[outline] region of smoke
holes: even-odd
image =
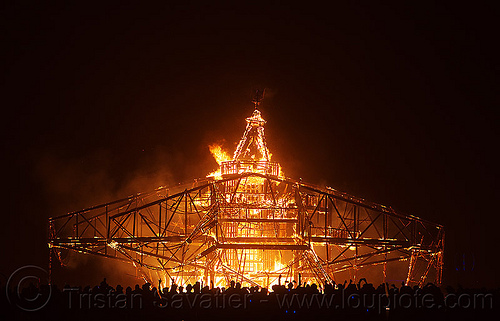
[[[143,283],[141,276],[132,264],[116,260],[95,256],[88,254],[77,253],[73,251],[65,250],[61,250],[59,255],[62,263],[61,266],[56,261],[52,268],[52,281],[56,284],[67,284],[79,286],[84,286],[89,285],[93,286],[99,284],[105,277],[108,284],[115,286],[119,284],[123,286],[132,286]]]
[[[41,182],[46,201],[49,206],[51,216],[61,215],[70,212],[128,196],[141,192],[151,191],[160,186],[166,186],[174,182],[169,164],[169,156],[163,152],[156,152],[146,161],[141,162],[136,166],[130,163],[125,164],[105,151],[98,151],[84,157],[71,159],[59,157],[53,154],[46,154],[40,157],[36,169],[37,174]]]
[[[110,157],[104,152],[100,152],[83,159],[67,159],[59,158],[55,155],[45,154],[39,159],[36,170],[41,182],[46,201],[51,212],[49,216],[55,216],[96,204],[112,196],[112,192],[115,188],[116,184],[109,175]]]
[[[69,157],[52,153],[46,153],[38,158],[35,170],[44,198],[47,215],[46,219],[129,196],[141,192],[149,192],[160,186],[168,186],[177,181],[177,176],[173,174],[179,163],[184,163],[183,155],[172,155],[162,150],[144,152],[142,159],[122,159],[108,151],[101,150],[79,157]],[[54,274],[56,283],[89,284],[98,284],[105,276],[110,284],[132,285],[141,282],[136,276],[135,270],[131,264],[122,262],[69,251],[61,251],[60,256],[64,268],[57,268]]]

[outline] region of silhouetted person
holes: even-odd
[[[200,293],[201,291],[201,283],[197,281],[194,285],[193,287],[194,293]]]

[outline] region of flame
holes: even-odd
[[[210,151],[212,154],[217,163],[221,166],[222,162],[232,160],[232,159],[227,152],[223,150],[221,145],[217,144],[212,144],[208,146]]]
[[[279,168],[279,178],[284,179],[286,178],[282,168],[280,164],[278,164]]]
[[[277,261],[274,262],[274,270],[277,271],[281,271],[281,270],[286,268],[286,265],[282,264],[281,262],[277,260]]]
[[[209,145],[208,147],[213,157],[219,165],[219,168],[206,176],[215,180],[222,180],[222,174],[238,174],[251,172],[255,173],[276,175],[281,178],[284,178],[284,173],[279,163],[272,163],[271,160],[273,156],[268,150],[265,141],[264,132],[262,127],[265,122],[257,111],[254,116],[247,119],[248,124],[247,129],[232,158],[227,151],[223,149],[221,144],[214,143]],[[267,274],[266,286],[270,287],[279,282],[279,278],[275,275],[269,276],[276,273],[286,273],[287,266],[283,264],[282,259],[278,259],[265,267],[266,271],[258,269],[264,269],[263,264],[265,257],[257,250],[250,250],[242,250],[248,258],[248,262],[243,263],[243,270],[248,270],[246,274],[250,271]],[[264,192],[265,178],[262,177],[246,176],[238,188],[239,200],[245,202],[253,204],[261,201],[261,205],[270,206],[276,205],[276,201],[266,200],[261,196]],[[241,231],[231,232],[238,237],[253,236],[257,235],[251,225],[242,228],[247,232]],[[248,142],[247,134],[250,127],[255,127],[260,125],[257,137],[252,137],[253,141]],[[227,280],[223,277],[216,276],[214,282],[214,286],[222,286]],[[229,259],[228,264],[235,270],[240,270],[239,263],[234,261],[234,259]],[[253,216],[257,216],[261,215],[260,211],[255,209],[250,209],[249,215]],[[249,144],[253,144],[257,151],[247,146]],[[251,149],[253,155],[247,155]],[[240,158],[237,156],[244,154],[244,157]],[[282,203],[286,200],[277,200]],[[216,240],[216,236],[212,235],[213,239]]]
[[[209,178],[207,177],[212,177],[216,180],[221,180],[222,178],[221,170],[219,169],[217,170],[212,172],[205,177]]]
[[[223,150],[221,145],[219,144],[215,143],[208,146],[208,147],[212,155],[218,164],[219,166],[223,163],[221,162],[232,160],[232,159],[227,152]],[[219,169],[212,172],[205,177],[209,178],[207,177],[212,177],[216,180],[218,180],[222,179],[222,176],[220,166]]]

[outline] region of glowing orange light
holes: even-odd
[[[208,146],[210,151],[212,154],[217,163],[221,166],[222,162],[231,160],[232,159],[227,152],[223,150],[221,145],[217,144],[212,144]]]

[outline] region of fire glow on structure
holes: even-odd
[[[182,285],[199,281],[216,286],[226,286],[233,280],[249,286],[269,287],[275,284],[295,281],[322,284],[366,277],[372,282],[401,279],[407,284],[421,284],[430,280],[440,285],[443,265],[444,231],[442,226],[411,215],[398,213],[388,207],[361,199],[328,187],[321,187],[284,177],[279,164],[271,161],[271,154],[267,147],[264,129],[266,123],[258,109],[263,96],[258,91],[253,101],[256,110],[246,120],[246,128],[232,158],[217,145],[208,146],[220,166],[218,170],[185,186],[161,187],[152,192],[141,194],[49,219],[49,244],[51,256],[59,257],[63,250],[102,256],[133,264],[141,275],[153,285],[160,278],[162,287],[174,283]]]

